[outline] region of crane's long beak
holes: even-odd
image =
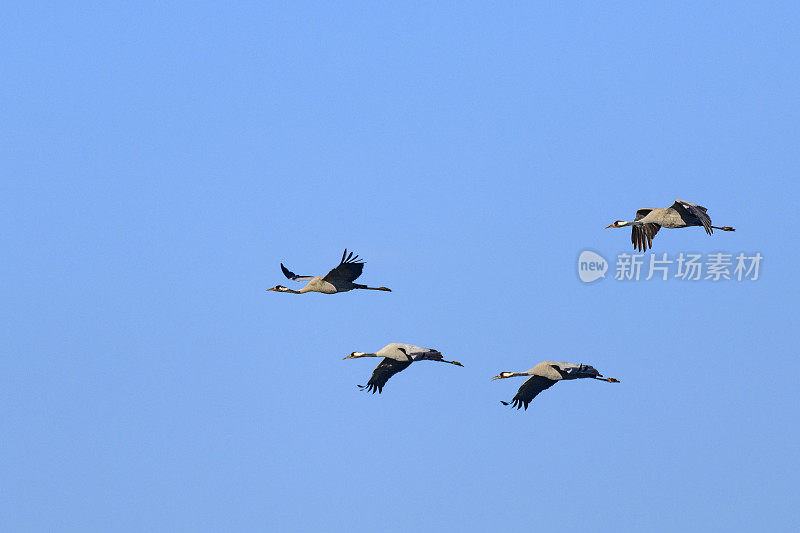
[[[611,228],[615,226],[614,225],[613,223],[609,225],[604,228],[605,229]]]
[[[275,291],[277,290],[273,287],[274,288],[269,288],[265,290],[269,291]]]
[[[353,354],[349,355],[343,358],[343,360],[349,359],[354,357],[351,355]]]
[[[492,381],[496,380],[501,379],[503,378],[502,374],[500,374],[491,378]]]

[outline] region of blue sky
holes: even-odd
[[[2,209],[3,353],[0,380],[4,527],[17,531],[424,530],[480,531],[551,527],[598,531],[787,530],[800,526],[795,494],[800,470],[797,402],[798,254],[794,226],[798,194],[800,10],[796,3],[692,2],[547,5],[442,3],[394,6],[392,5],[145,3],[121,8],[102,3],[10,3],[1,7]],[[669,205],[676,197],[706,205],[715,224],[736,226],[736,233],[664,229],[655,240],[655,252],[760,252],[765,258],[757,282],[579,282],[575,259],[586,248],[610,257],[630,250],[629,231],[602,228],[642,207]],[[559,384],[537,398],[526,413],[503,408],[522,380],[489,381],[498,371],[523,371],[544,359],[590,363],[622,384],[581,381]],[[279,262],[302,274],[322,274],[334,265],[346,246],[367,259],[361,282],[395,291],[296,296],[264,292],[284,280]],[[351,351],[375,351],[392,340],[437,348],[466,367],[420,362],[392,379],[380,397],[358,392],[378,360],[340,360]]]

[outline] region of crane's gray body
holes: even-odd
[[[601,375],[593,366],[565,362],[543,361],[524,373],[527,375],[543,377],[554,381],[593,377]]]
[[[637,214],[635,219],[635,223],[641,224],[656,224],[664,228],[675,229],[696,226],[706,226],[706,221],[710,227],[710,218],[706,214],[707,208],[681,200],[676,200],[672,206],[663,208],[644,208],[637,210]]]
[[[646,208],[638,210],[636,222],[643,224],[653,223],[665,228],[674,229],[702,225],[697,217],[689,217],[680,213],[671,207],[665,208]],[[646,215],[638,219],[638,212],[648,211]]]
[[[340,292],[346,292],[356,288],[356,284],[346,280],[341,279],[329,281],[325,281],[325,276],[315,276],[309,280],[306,286],[298,291],[302,293],[311,292],[317,292],[327,294],[334,294]]]
[[[403,362],[410,362],[422,360],[431,360],[442,359],[442,354],[437,350],[424,348],[406,343],[390,343],[376,352],[376,356]]]

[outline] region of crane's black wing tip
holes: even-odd
[[[293,272],[289,270],[281,263],[281,269],[286,278],[293,281],[298,281],[307,280],[311,278],[311,276],[298,275]]]
[[[359,255],[351,251],[348,256],[348,250],[345,248],[340,264],[359,263],[364,263],[363,259],[359,259]]]
[[[631,241],[633,245],[633,249],[638,251],[641,253],[645,252],[652,247],[652,243],[653,239],[660,228],[659,226],[646,224],[641,226],[632,226]],[[652,231],[652,227],[656,227],[655,231]]]
[[[530,402],[525,402],[521,400],[515,399],[511,402],[501,401],[501,403],[505,406],[512,406],[510,407],[515,408],[518,410],[522,408],[526,411]]]
[[[512,408],[516,408],[518,410],[522,409],[527,410],[529,403],[526,403],[520,400],[513,400],[512,402],[508,402],[502,401],[500,402],[505,406],[509,406],[509,404]]]

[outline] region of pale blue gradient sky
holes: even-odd
[[[2,209],[3,351],[0,379],[3,490],[0,523],[14,531],[452,530],[480,531],[551,527],[590,530],[788,530],[798,527],[798,268],[795,223],[800,187],[798,3],[692,2],[574,5],[442,3],[395,7],[373,5],[152,3],[123,8],[101,3],[4,3],[0,63]],[[762,252],[761,279],[754,283],[578,282],[574,261],[585,247],[611,257],[629,249],[629,231],[602,228],[644,206],[668,206],[676,197],[707,205],[715,223],[738,228],[709,238],[699,229],[660,232],[656,252]],[[489,382],[501,370],[525,370],[544,358],[589,363],[623,383],[570,382],[549,389],[524,413],[502,408],[521,381]],[[395,292],[292,296],[264,292],[283,280],[279,262],[303,274],[325,273],[348,246],[368,260],[361,282],[392,287]],[[391,380],[381,397],[360,392],[376,360],[341,361],[352,350],[373,351],[393,340],[434,347],[466,367],[419,363]]]

